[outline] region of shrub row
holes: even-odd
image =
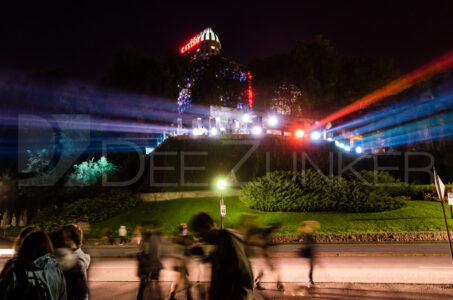
[[[294,173],[290,171],[274,171],[265,176],[257,178],[243,187],[240,196],[241,201],[245,203],[249,208],[265,211],[289,211],[298,212],[307,211],[375,212],[396,209],[404,206],[404,202],[397,198],[390,196],[385,190],[374,185],[369,185],[358,179],[350,178],[346,179],[341,177],[335,176],[329,179],[324,177],[319,173],[310,169],[303,173]]]
[[[96,223],[110,218],[128,210],[138,205],[142,201],[128,190],[110,190],[112,191],[99,194],[98,196],[90,198],[83,198],[63,207],[59,208],[50,207],[42,210],[33,218],[32,223],[40,226],[43,230],[50,231],[54,230],[62,225],[81,222]]]

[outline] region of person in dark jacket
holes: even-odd
[[[144,295],[145,289],[150,283],[153,284],[153,283],[157,285],[156,289],[157,289],[156,293],[158,293],[160,298],[161,293],[160,288],[158,283],[159,277],[160,272],[163,267],[161,260],[162,249],[161,238],[161,233],[154,230],[148,229],[145,233],[143,238],[139,246],[139,252],[137,256],[138,262],[138,275],[140,279],[140,284],[138,293],[137,300],[141,300],[144,299]]]
[[[214,251],[205,259],[212,264],[211,273],[211,284],[209,293],[212,300],[230,300],[228,299],[245,300],[254,299],[253,294],[253,288],[254,282],[252,269],[249,261],[247,257],[243,239],[236,233],[230,230],[223,229],[219,230],[210,215],[204,212],[202,212],[192,217],[189,228],[206,242],[216,246]]]
[[[11,300],[28,299],[67,300],[65,281],[63,274],[58,268],[57,263],[52,254],[53,248],[49,238],[44,232],[38,231],[28,235],[23,242],[18,254],[17,260],[14,266],[5,277],[0,286],[0,299],[13,299]]]
[[[61,229],[49,235],[55,250],[55,257],[59,267],[63,272],[66,281],[67,297],[68,300],[84,300],[88,295],[88,287],[84,272],[82,268],[82,265],[79,261],[73,250],[67,246],[63,231]]]
[[[309,270],[307,287],[309,288],[314,285],[313,276],[313,271],[315,260],[314,262],[315,248],[315,244],[313,234],[315,231],[319,230],[320,226],[319,222],[313,221],[303,221],[300,228],[303,234],[302,236],[305,244],[300,250],[300,256],[309,260]]]

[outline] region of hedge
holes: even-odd
[[[50,207],[42,210],[33,218],[31,223],[39,226],[46,231],[52,231],[63,225],[68,224],[81,222],[96,223],[110,218],[126,211],[138,205],[142,201],[128,190],[110,190],[112,191],[99,194],[98,196],[90,198],[84,198],[74,202],[66,206],[59,208]]]
[[[404,206],[404,202],[397,198],[390,196],[384,189],[369,185],[356,178],[345,178],[334,176],[328,183],[324,177],[319,173],[310,169],[303,173],[294,173],[290,171],[277,171],[271,172],[266,176],[257,178],[243,187],[240,196],[241,201],[250,208],[269,212],[276,211],[287,211],[297,212],[320,211],[361,212],[376,212],[395,209]]]

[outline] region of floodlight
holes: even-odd
[[[212,136],[216,136],[218,133],[218,131],[216,127],[214,127],[210,129],[210,135]]]
[[[296,137],[298,138],[302,138],[304,135],[304,131],[302,129],[298,129],[297,131],[296,129]]]
[[[349,152],[351,150],[350,146],[344,146],[344,150]]]
[[[246,123],[250,122],[251,120],[250,115],[248,114],[244,114],[242,117],[242,121]]]
[[[363,151],[362,147],[359,146],[355,148],[355,152],[358,154],[361,154]]]
[[[321,137],[321,133],[318,131],[313,131],[310,135],[311,139],[314,140],[319,140]]]
[[[257,135],[261,135],[262,131],[262,128],[259,126],[254,126],[252,129],[252,134]]]
[[[267,121],[268,121],[268,125],[272,126],[276,126],[278,123],[278,118],[275,116],[270,116]]]

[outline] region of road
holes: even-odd
[[[450,256],[448,244],[445,242],[428,243],[418,242],[407,244],[386,243],[376,244],[321,244],[317,245],[317,255],[322,257],[335,256],[392,256],[396,255],[401,256]],[[134,256],[138,249],[137,246],[101,246],[99,247],[89,247],[84,250],[93,256],[98,257],[113,257]],[[273,247],[273,251],[276,257],[290,257],[302,246],[295,244],[289,244],[287,245],[280,245]]]

